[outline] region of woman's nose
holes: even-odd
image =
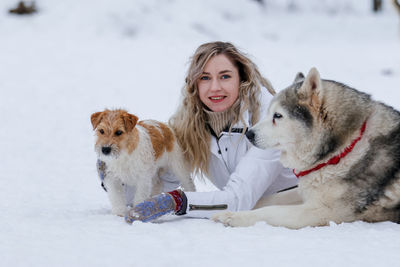
[[[212,79],[211,84],[211,88],[209,88],[213,91],[217,91],[221,90],[221,85],[219,80],[217,79]]]

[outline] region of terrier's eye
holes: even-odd
[[[116,136],[119,136],[123,134],[123,132],[121,130],[117,130],[115,133]]]
[[[102,129],[99,130],[100,134],[104,135],[102,134],[104,134],[104,130]]]
[[[273,116],[273,119],[279,119],[283,117],[280,113],[275,112]]]

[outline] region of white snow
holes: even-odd
[[[230,41],[249,54],[278,90],[288,86],[298,71],[308,72],[315,65],[323,78],[337,80],[369,93],[376,99],[400,109],[400,17],[386,0],[382,14],[371,14],[370,1],[269,0],[264,7],[251,0],[158,1],[154,0],[72,0],[66,1],[36,0],[39,13],[26,17],[10,15],[6,11],[16,5],[17,0],[1,0],[0,6],[0,266],[7,266],[192,266],[398,266],[400,261],[400,225],[388,222],[373,224],[358,222],[295,230],[269,226],[263,223],[247,228],[228,228],[208,220],[178,218],[162,223],[136,223],[130,226],[122,218],[111,215],[109,202],[99,183],[95,167],[94,139],[89,118],[92,113],[106,108],[122,107],[144,119],[168,120],[178,105],[189,58],[201,43],[217,40]],[[200,190],[209,190],[210,186],[199,183]]]

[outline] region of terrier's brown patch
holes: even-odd
[[[150,137],[152,144],[154,152],[155,159],[157,159],[163,154],[165,150],[169,152],[172,151],[173,147],[174,137],[172,132],[167,125],[157,122],[157,126],[148,124],[146,124],[142,121],[137,124],[145,128]]]
[[[174,140],[174,135],[171,129],[166,125],[162,123],[160,123],[159,126],[160,127],[164,137],[164,143],[166,147],[167,152],[171,152],[173,148],[175,139]]]
[[[127,139],[126,146],[129,154],[130,154],[135,150],[138,145],[139,141],[139,134],[137,129],[135,128],[134,128],[129,135],[129,138]]]

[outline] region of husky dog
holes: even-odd
[[[329,80],[321,80],[317,70],[313,67],[305,79],[300,72],[292,85],[275,96],[267,112],[266,118],[254,126],[247,134],[255,146],[262,148],[276,148],[281,150],[281,161],[285,167],[292,168],[299,180],[298,193],[303,201],[298,205],[276,205],[264,207],[250,211],[236,212],[225,212],[214,215],[213,220],[232,226],[250,226],[261,220],[271,225],[296,229],[308,226],[325,226],[331,221],[337,223],[361,220],[369,222],[390,221],[400,223],[400,113],[387,105],[371,100],[370,96],[340,83]]]

